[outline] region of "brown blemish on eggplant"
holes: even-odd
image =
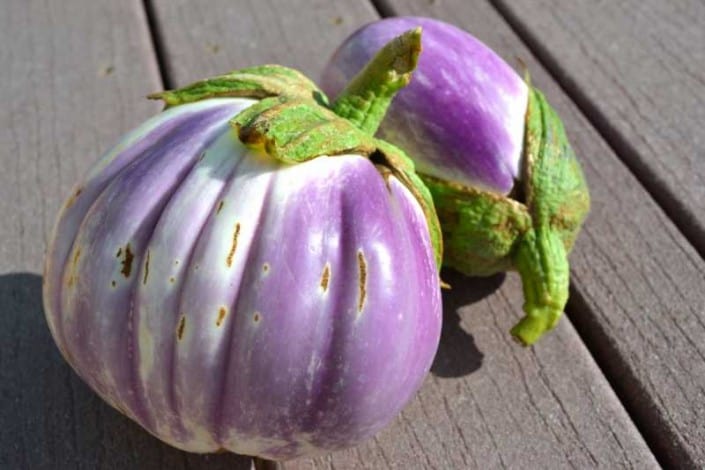
[[[233,259],[237,246],[238,239],[240,232],[240,222],[236,223],[233,235],[231,248],[226,259],[226,265],[231,268]]]
[[[175,284],[175,277],[170,277],[169,280],[169,282],[173,284],[174,282]]]
[[[134,255],[131,250],[129,242],[125,247],[124,253],[123,254],[122,248],[118,250],[117,257],[119,257],[124,254],[122,261],[121,262],[122,266],[121,273],[125,276],[123,277],[129,278],[132,268],[132,264],[134,257]]]
[[[218,312],[218,316],[216,322],[216,327],[220,327],[227,313],[227,311],[226,307],[222,306],[221,305]]]
[[[216,211],[216,215],[220,213],[224,205],[224,201],[222,200],[221,200],[218,205]]]
[[[323,292],[326,292],[328,288],[330,279],[331,272],[330,271],[330,264],[326,263],[323,270],[320,282],[320,286],[323,290]]]
[[[68,200],[66,203],[66,208],[70,207],[74,204],[81,193],[83,189],[84,188],[78,188],[72,195]]]
[[[358,308],[358,312],[361,312],[364,307],[366,296],[367,264],[364,255],[362,251],[358,251],[357,255],[359,272],[359,293]]]
[[[269,264],[265,262],[262,267],[263,272],[266,273],[269,271],[270,267],[270,265]]]
[[[185,326],[186,319],[184,314],[183,313],[178,323],[176,335],[178,340],[181,340],[183,337]]]
[[[116,287],[116,282],[117,281],[113,280],[112,279],[111,284],[113,288]]]
[[[146,284],[147,282],[149,271],[150,256],[150,252],[148,249],[146,252],[145,263],[143,280],[143,284]]]
[[[76,283],[77,277],[77,270],[78,264],[81,254],[81,248],[76,248],[74,252],[70,273],[67,283],[68,287],[72,287]]]
[[[255,312],[253,316],[253,319],[254,323],[258,323],[261,319],[261,314],[259,312]]]

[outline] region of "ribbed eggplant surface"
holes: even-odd
[[[257,101],[239,98],[213,98],[169,108],[131,132],[95,166],[74,191],[61,212],[47,254],[44,293],[47,321],[60,350],[79,375],[104,399],[165,442],[194,453],[226,450],[280,460],[350,446],[370,436],[390,421],[412,397],[428,371],[439,340],[441,312],[438,276],[424,213],[411,192],[392,175],[379,172],[369,159],[357,155],[323,156],[298,164],[285,164],[242,145],[228,120]]]

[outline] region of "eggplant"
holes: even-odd
[[[330,97],[336,97],[332,106],[341,116],[363,121],[366,117],[346,110],[359,99],[360,92],[346,85],[383,44],[399,32],[415,27],[423,28],[422,53],[411,84],[401,91],[379,126],[378,136],[404,149],[413,160],[420,177],[431,191],[443,232],[445,265],[471,276],[484,276],[515,269],[522,277],[525,315],[512,330],[514,337],[525,345],[533,344],[545,333],[556,326],[568,299],[569,285],[569,254],[590,207],[589,193],[581,168],[569,143],[561,120],[542,93],[521,78],[492,50],[468,33],[454,26],[434,19],[417,17],[394,17],[370,23],[356,31],[339,46],[324,69],[320,86]]]
[[[328,109],[326,96],[299,72],[279,66],[263,66],[240,70],[151,96],[166,101],[167,109],[130,132],[80,181],[62,208],[47,250],[43,291],[47,322],[60,351],[80,376],[103,399],[166,443],[191,452],[229,451],[276,460],[319,454],[358,444],[388,424],[417,391],[430,367],[441,335],[441,302],[438,271],[440,233],[430,196],[402,151],[366,134]],[[372,61],[371,74],[386,93],[376,94],[375,105],[382,114],[396,91],[407,83],[419,52],[420,31],[412,31],[396,39]]]

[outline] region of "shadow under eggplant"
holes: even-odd
[[[443,324],[439,347],[430,372],[439,377],[454,378],[465,376],[477,371],[482,365],[484,355],[477,347],[472,335],[463,329],[458,311],[463,307],[473,304],[486,298],[498,289],[504,281],[505,277],[504,273],[497,274],[489,277],[468,277],[449,269],[445,269],[440,273],[443,280],[452,286],[450,290],[443,290]]]

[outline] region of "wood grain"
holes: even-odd
[[[511,62],[518,58],[528,66],[534,84],[545,92],[564,120],[565,126],[586,173],[593,201],[591,213],[571,259],[573,290],[569,313],[628,409],[662,462],[674,467],[705,467],[705,367],[705,347],[702,342],[705,332],[705,263],[635,178],[625,167],[574,104],[561,90],[512,31],[498,13],[486,3],[470,5],[460,0],[446,0],[432,5],[419,3],[414,8],[401,1],[388,2],[390,9],[396,13],[435,16],[463,27],[484,41]],[[575,45],[566,37],[565,46],[568,50]]]
[[[316,459],[287,462],[285,468],[514,468],[615,467],[652,468],[657,464],[610,387],[568,321],[563,321],[557,331],[532,350],[524,349],[510,341],[508,331],[521,311],[521,291],[517,278],[512,274],[500,289],[501,278],[474,280],[446,273],[455,289],[445,295],[445,324],[441,347],[432,371],[418,397],[390,427],[373,440],[357,448]],[[178,85],[206,75],[258,62],[282,60],[287,64],[301,67],[315,78],[340,39],[354,28],[376,17],[372,9],[362,3],[322,3],[297,1],[291,8],[296,12],[283,27],[279,13],[282,2],[253,2],[239,5],[237,16],[224,13],[227,2],[210,2],[214,9],[198,11],[198,21],[191,22],[191,10],[185,2],[157,1],[154,5],[172,81]],[[204,54],[203,44],[220,36],[219,53]],[[334,14],[344,19],[341,24],[315,29]],[[255,31],[245,28],[246,18],[257,23]],[[211,34],[230,30],[228,35]]]
[[[615,2],[575,2],[568,5],[558,0],[532,0],[520,2],[497,0],[496,5],[516,26],[571,95],[581,106],[594,124],[608,140],[701,254],[705,255],[705,166],[702,159],[705,140],[702,125],[705,119],[705,4],[697,0],[682,0],[674,2],[631,0]]]
[[[327,59],[327,51],[340,42],[366,19],[374,18],[373,7],[368,1],[346,2],[332,2],[325,0],[243,0],[236,3],[226,0],[212,0],[199,6],[188,0],[152,0],[165,55],[164,60],[170,81],[177,86],[231,70],[259,64],[274,63],[293,67],[313,76],[320,71]]]
[[[61,358],[47,328],[41,304],[41,273],[44,247],[58,209],[76,180],[120,135],[159,109],[160,105],[142,98],[161,87],[141,1],[84,0],[53,1],[19,0],[4,3],[0,20],[0,100],[3,104],[0,119],[0,317],[0,468],[7,469],[250,468],[249,460],[232,455],[202,456],[181,452],[161,443],[104,403],[84,385]]]

